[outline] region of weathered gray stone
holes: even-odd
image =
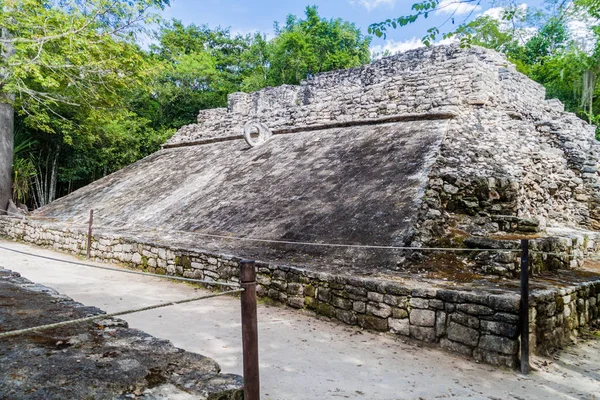
[[[478,317],[473,316],[465,314],[459,312],[455,312],[451,314],[450,315],[450,320],[451,320],[460,324],[471,328],[478,329],[480,326],[480,321]]]
[[[330,291],[330,289],[322,287],[318,287],[320,288],[317,288],[317,296],[318,300],[322,301],[327,302],[329,301],[331,296]]]
[[[363,314],[357,316],[358,325],[366,329],[369,329],[381,331],[388,331],[388,318],[381,318],[376,316],[370,315],[361,315]]]
[[[481,330],[492,333],[496,335],[508,337],[513,339],[518,337],[519,333],[517,325],[503,322],[491,321],[481,320]]]
[[[410,325],[409,330],[410,336],[418,340],[429,342],[435,342],[436,340],[435,328]]]
[[[418,288],[412,290],[411,295],[413,297],[431,298],[435,298],[437,294],[437,289],[429,288]]]
[[[447,314],[445,312],[441,311],[437,311],[436,314],[436,321],[435,325],[436,331],[436,336],[439,337],[446,335],[447,318]]]
[[[386,294],[385,296],[384,294],[384,302],[389,305],[392,306],[398,307],[398,306],[402,307],[406,307],[406,306],[408,302],[408,298],[405,296],[398,296]]]
[[[464,344],[452,341],[445,338],[441,338],[440,341],[440,346],[448,350],[467,356],[471,356],[473,352],[473,348]]]
[[[409,314],[407,310],[402,308],[393,308],[392,310],[392,314],[393,318],[402,319],[407,318]]]
[[[424,298],[412,297],[409,302],[409,305],[414,308],[427,309],[429,308],[429,300]]]
[[[170,342],[153,337],[136,329],[129,329],[126,321],[109,318],[61,328],[59,336],[49,332],[39,338],[35,335],[23,335],[0,342],[2,384],[0,384],[0,399],[32,398],[49,398],[72,399],[97,398],[124,399],[135,395],[133,391],[150,394],[151,390],[163,385],[171,387],[160,397],[238,400],[242,398],[243,379],[236,375],[220,373],[220,366],[213,359],[175,348]],[[1,293],[10,292],[14,302],[11,306],[0,308],[0,318],[3,322],[3,330],[17,330],[31,326],[30,321],[19,316],[25,309],[28,316],[33,320],[51,323],[103,313],[98,308],[84,306],[53,290],[31,282],[0,268],[0,289]]]
[[[287,302],[290,307],[297,308],[304,308],[305,304],[305,298],[300,296],[293,296],[287,298]]]
[[[345,310],[351,310],[353,306],[353,302],[351,300],[342,298],[341,297],[333,296],[331,302],[331,303],[334,307],[339,308]]]
[[[388,319],[388,323],[390,330],[394,333],[395,333],[407,336],[411,333],[409,329],[410,325],[408,318],[400,319],[394,318],[390,318]]]
[[[443,301],[436,299],[430,299],[429,302],[429,307],[439,310],[444,310],[445,305]]]
[[[519,322],[519,316],[515,314],[501,313],[495,313],[493,317],[493,319],[498,321],[510,323],[515,323],[515,324]]]
[[[366,303],[364,302],[358,301],[354,301],[353,304],[353,311],[360,313],[365,313],[366,311]]]
[[[488,304],[489,306],[498,311],[517,313],[519,309],[519,305],[520,299],[516,296],[490,296]]]
[[[409,316],[411,325],[421,326],[426,327],[431,327],[435,326],[435,320],[436,316],[435,311],[429,310],[415,309],[411,311]]]
[[[355,325],[357,322],[357,317],[355,313],[351,311],[336,309],[335,312],[335,317],[339,320],[347,324],[351,325]]]
[[[473,350],[473,357],[475,360],[484,362],[495,365],[502,365],[506,366],[510,368],[514,368],[518,366],[518,360],[516,356],[505,355],[501,354],[491,351],[486,351],[478,348]]]
[[[380,293],[376,292],[368,292],[367,295],[368,300],[375,302],[379,302],[379,303],[384,301],[384,295]]]
[[[479,348],[486,350],[493,351],[504,354],[511,355],[517,354],[519,347],[519,342],[516,340],[514,340],[504,337],[492,335],[482,335],[479,341]]]
[[[476,304],[458,304],[457,306],[457,310],[464,312],[468,314],[477,315],[491,315],[495,312],[490,308],[482,305]]]
[[[367,313],[370,314],[374,315],[378,317],[385,318],[389,317],[392,313],[392,308],[388,305],[384,303],[380,303],[370,302],[368,303],[367,304]]]
[[[450,322],[447,329],[447,336],[450,340],[471,346],[477,346],[479,341],[479,333],[477,330],[463,326],[454,322]]]

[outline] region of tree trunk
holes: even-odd
[[[12,177],[13,173],[12,169],[13,157],[14,133],[14,110],[13,106],[14,96],[8,94],[2,93],[3,82],[8,74],[6,70],[0,69],[0,211],[7,211],[9,200],[12,199]],[[14,49],[8,43],[4,48],[4,52],[0,52],[0,57],[6,59],[10,58],[14,53]],[[0,27],[0,37],[4,38],[8,38],[9,34],[6,29]],[[9,11],[5,6],[2,11]]]
[[[0,98],[0,212],[7,210],[9,201],[12,197],[12,166],[13,160],[14,110],[12,104],[2,103],[2,98]]]
[[[57,164],[59,156],[60,150],[60,146],[57,146],[57,150],[53,157],[51,168],[50,181],[50,185],[48,199],[48,204],[56,199],[56,189],[58,178],[58,169]]]

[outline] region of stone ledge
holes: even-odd
[[[387,117],[354,120],[350,121],[334,121],[326,123],[285,128],[273,129],[272,132],[274,135],[287,134],[337,128],[357,126],[375,125],[387,123],[416,121],[425,120],[452,119],[458,115],[453,112],[434,111],[426,113],[414,113],[395,115]],[[191,141],[186,141],[171,143],[167,143],[161,146],[165,149],[203,145],[227,141],[243,139],[243,134],[238,135],[233,135],[209,138]]]
[[[304,308],[351,325],[395,334],[434,344],[484,362],[512,367],[518,366],[518,356],[515,351],[518,347],[519,295],[432,287],[410,288],[398,282],[383,279],[347,276],[315,271],[288,266],[257,262],[258,294],[294,308]],[[160,243],[149,243],[116,235],[96,234],[94,238],[92,254],[95,261],[111,262],[168,275],[193,276],[200,279],[237,283],[239,257],[209,253]],[[600,280],[562,289],[533,292],[531,300],[532,348],[545,351],[563,346],[582,329],[599,322]],[[80,255],[85,254],[86,233],[82,230],[61,228],[14,218],[0,217],[0,234],[10,238]],[[157,267],[150,266],[153,259]]]

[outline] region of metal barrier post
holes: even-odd
[[[257,312],[256,278],[255,261],[243,260],[240,264],[240,279],[241,287],[245,289],[241,295],[241,310],[242,332],[243,358],[244,396],[244,400],[260,400],[259,368],[258,345]]]
[[[93,214],[93,209],[90,210],[89,225],[88,229],[87,248],[87,259],[90,259],[91,254],[92,234]]]
[[[521,286],[520,317],[521,324],[520,328],[521,342],[521,373],[526,375],[530,372],[529,355],[529,275],[529,240],[523,239],[521,242]]]

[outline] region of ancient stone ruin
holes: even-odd
[[[298,86],[286,85],[253,93],[231,94],[227,108],[200,111],[197,123],[183,127],[157,153],[50,204],[35,213],[37,221],[1,218],[0,229],[5,235],[74,252],[84,252],[84,232],[89,210],[94,209],[97,224],[94,248],[95,257],[165,273],[235,281],[237,260],[249,256],[260,261],[261,293],[295,308],[307,308],[348,323],[414,337],[494,364],[518,364],[518,298],[511,280],[519,273],[518,252],[499,252],[492,249],[518,249],[520,238],[531,238],[534,271],[576,271],[600,251],[600,143],[594,139],[595,128],[568,112],[558,100],[546,100],[544,88],[521,74],[501,55],[484,49],[443,46],[413,50],[357,68],[315,75]],[[570,274],[560,290],[548,281],[536,283],[539,290],[533,302],[532,342],[543,350],[567,343],[579,329],[597,321],[600,283],[587,275]],[[390,247],[487,248],[491,251],[456,252],[408,251]]]

